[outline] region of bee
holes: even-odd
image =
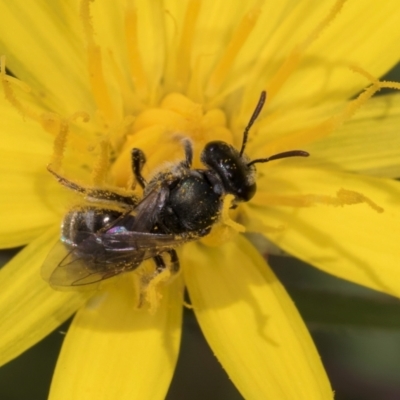
[[[309,156],[306,151],[294,150],[276,154],[267,158],[250,160],[244,153],[250,129],[258,117],[265,103],[266,94],[263,90],[255,109],[244,131],[240,151],[224,141],[212,141],[206,144],[201,154],[201,161],[206,168],[200,169],[191,169],[193,158],[193,149],[191,141],[187,139],[182,140],[186,159],[176,163],[173,167],[159,172],[148,183],[143,176],[142,170],[147,158],[141,149],[134,148],[131,153],[132,172],[137,182],[143,190],[143,197],[125,196],[112,191],[94,188],[85,188],[63,177],[48,167],[59,183],[74,191],[84,195],[89,205],[70,210],[64,217],[61,228],[61,239],[45,261],[44,271],[51,268],[52,272],[46,278],[53,287],[74,287],[96,283],[114,276],[137,269],[144,260],[153,259],[155,264],[154,277],[168,268],[173,275],[179,271],[179,259],[175,249],[186,242],[197,240],[208,234],[220,215],[225,196],[229,194],[233,195],[232,209],[242,202],[248,202],[256,192],[256,164],[293,156]]]

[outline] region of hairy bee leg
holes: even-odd
[[[191,140],[187,138],[184,138],[182,141],[185,153],[185,161],[181,162],[181,165],[188,169],[190,169],[192,165],[193,159],[193,145]]]
[[[145,155],[143,151],[137,148],[133,148],[132,151],[131,155],[132,163],[132,171],[137,182],[138,182],[142,189],[144,189],[147,183],[143,176],[141,172],[144,165],[146,161],[146,159]]]
[[[154,273],[142,276],[139,289],[138,308],[141,308],[146,301],[150,306],[150,310],[156,308],[160,297],[158,288],[160,283],[167,283],[174,278],[174,277],[179,270],[179,260],[176,251],[171,249],[166,251],[159,255],[154,256],[153,259],[156,265],[156,269]],[[170,262],[166,263],[163,257],[163,253],[168,253],[170,257]],[[168,274],[163,274],[165,272]]]
[[[180,265],[178,256],[176,251],[174,250],[169,250],[168,252],[170,256],[170,260],[171,264],[170,269],[172,274],[174,274],[178,273],[180,269]]]
[[[172,249],[165,252],[168,253],[170,257],[170,264],[169,268],[171,272],[171,274],[175,274],[179,271],[180,267],[179,260],[178,256],[175,250]],[[156,265],[156,274],[158,274],[164,271],[167,267],[167,265],[164,260],[162,256],[163,255],[158,255],[153,258],[153,259]]]
[[[155,274],[158,274],[162,272],[166,269],[166,265],[164,260],[162,256],[160,255],[156,255],[158,256],[153,257],[153,259],[156,265],[156,270]]]
[[[124,206],[134,206],[138,203],[139,199],[134,196],[124,196],[120,194],[107,190],[88,188],[82,186],[60,175],[51,168],[51,164],[47,168],[49,172],[53,174],[59,183],[68,188],[77,192],[84,194],[86,197],[97,200],[102,200],[119,203]]]

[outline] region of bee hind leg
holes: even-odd
[[[139,200],[137,197],[130,195],[126,196],[109,190],[104,189],[92,188],[83,186],[76,183],[62,176],[53,169],[51,165],[47,165],[47,169],[57,180],[61,184],[71,190],[75,191],[84,195],[90,200],[102,200],[107,201],[116,202],[123,206],[131,207],[136,205]]]
[[[180,269],[180,265],[178,256],[176,251],[174,250],[169,250],[168,252],[170,256],[170,267],[171,273],[175,275],[176,274],[178,273]]]
[[[169,254],[170,260],[169,265],[166,264],[164,259],[162,255],[158,255],[153,258],[154,261],[156,265],[156,273],[157,275],[161,273],[167,268],[169,268],[171,275],[174,275],[179,272],[180,267],[178,255],[177,255],[176,251],[171,249],[165,252]]]
[[[153,257],[156,267],[155,272],[149,275],[144,275],[141,279],[139,296],[138,307],[142,307],[144,303],[149,303],[150,309],[154,311],[158,307],[159,301],[162,297],[160,294],[160,284],[169,283],[174,277],[179,270],[179,260],[175,250],[169,250],[161,254]],[[163,257],[164,253],[168,253],[170,259],[168,264]]]

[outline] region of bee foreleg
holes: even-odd
[[[185,155],[185,161],[181,162],[181,166],[182,164],[185,168],[190,169],[192,165],[193,159],[193,145],[191,140],[187,138],[183,138],[182,141],[184,147]]]

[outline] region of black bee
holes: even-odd
[[[192,143],[188,139],[183,140],[185,159],[168,170],[162,171],[147,183],[141,173],[146,160],[144,153],[138,148],[132,149],[132,170],[136,180],[143,190],[143,197],[125,196],[106,190],[82,187],[57,174],[49,165],[49,170],[61,184],[84,195],[90,205],[70,210],[64,218],[61,230],[61,241],[50,254],[45,263],[45,270],[56,267],[47,278],[52,286],[58,287],[87,285],[136,269],[144,260],[152,258],[156,266],[154,276],[169,267],[172,274],[179,270],[179,261],[175,248],[180,245],[189,241],[196,240],[208,234],[218,219],[223,203],[224,198],[228,193],[234,196],[232,207],[236,207],[238,203],[250,201],[256,191],[255,164],[292,156],[309,156],[307,152],[297,150],[280,153],[267,158],[250,160],[244,153],[250,128],[260,114],[266,99],[266,92],[262,92],[254,112],[244,132],[240,151],[222,141],[214,141],[207,143],[201,154],[201,160],[205,169],[191,169],[193,154]]]

